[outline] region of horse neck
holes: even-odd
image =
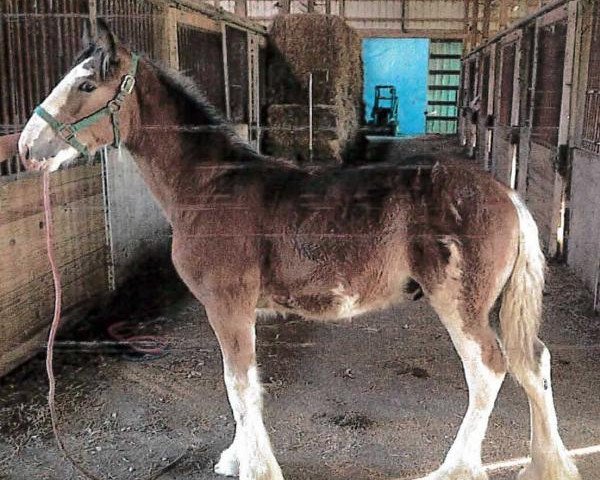
[[[185,94],[165,84],[159,77],[153,67],[143,64],[138,72],[138,111],[132,115],[131,130],[125,144],[134,157],[143,178],[171,222],[179,207],[194,204],[212,179],[223,171],[225,159],[229,162],[243,156],[242,150],[233,143],[223,128],[209,129],[197,131],[182,131],[181,126],[211,127],[217,123],[199,107],[194,105]]]

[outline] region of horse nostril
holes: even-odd
[[[25,161],[30,160],[30,151],[28,146],[24,145],[21,145],[19,149],[19,154],[21,158],[22,161]]]

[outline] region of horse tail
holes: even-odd
[[[536,344],[541,321],[543,287],[544,289],[545,259],[540,247],[537,226],[531,214],[516,192],[510,192],[509,195],[516,209],[519,223],[519,240],[517,257],[510,277],[504,289],[500,313],[500,322],[502,333],[502,339],[509,366],[512,371],[521,371],[532,368],[536,365],[534,348]]]

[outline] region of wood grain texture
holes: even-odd
[[[30,356],[44,344],[47,329],[52,317],[54,294],[52,279],[45,244],[46,226],[44,221],[41,180],[36,174],[0,186],[0,375]],[[80,310],[93,299],[108,292],[107,275],[107,252],[105,230],[105,218],[100,165],[75,167],[51,175],[51,195],[56,257],[62,276],[64,310],[67,315],[76,309]]]

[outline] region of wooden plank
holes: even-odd
[[[6,294],[11,294],[20,285],[28,282],[49,270],[48,262],[45,249],[40,246],[28,254],[28,248],[10,248],[8,253],[3,253],[0,263],[3,267],[3,274],[0,279],[0,298]],[[60,242],[55,243],[57,264],[60,268],[71,263],[81,257],[104,246],[105,242],[105,233],[103,228],[92,232],[83,232],[79,231],[77,236],[70,237]],[[13,258],[9,256],[14,253]]]
[[[234,13],[237,15],[241,17],[247,17],[247,4],[246,0],[235,0],[234,5]]]
[[[45,242],[45,227],[39,175],[26,175],[25,177],[0,186],[0,305],[0,374],[4,373],[31,355],[42,343],[52,316],[54,301],[54,291]],[[51,176],[51,196],[53,204],[54,240],[57,261],[62,275],[63,305],[66,312],[75,307],[84,305],[92,299],[108,293],[107,258],[104,205],[100,165],[69,168]]]
[[[43,205],[40,181],[23,181],[13,182],[0,189],[0,227],[11,223],[29,216],[35,215],[42,211]],[[102,185],[99,173],[93,172],[88,172],[89,176],[83,177],[57,185],[53,184],[51,188],[51,201],[53,205],[62,205],[88,197],[96,196],[102,193]]]
[[[45,346],[48,334],[46,328],[41,328],[39,331],[26,340],[10,349],[6,349],[0,352],[0,377],[4,376],[19,365],[32,357],[41,349]],[[61,328],[68,327],[81,319],[88,309],[87,303],[92,303],[95,299],[90,302],[85,302],[72,308],[64,314],[61,320]]]
[[[9,159],[18,154],[18,149],[17,144],[20,133],[15,134],[0,136],[0,162]]]
[[[45,328],[51,321],[54,303],[54,292],[52,276],[48,273],[25,285],[11,295],[0,300],[0,318],[8,319],[0,324],[0,337],[7,348],[27,339],[41,328]],[[71,307],[79,304],[99,294],[108,292],[107,278],[105,273],[106,249],[101,249],[62,269],[63,305],[65,312]]]

